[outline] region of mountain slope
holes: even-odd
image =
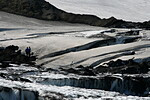
[[[8,12],[17,14],[29,17],[32,17],[40,19],[49,20],[63,21],[72,22],[80,23],[91,24],[93,25],[97,23],[97,22],[101,19],[97,17],[92,15],[86,16],[82,15],[81,17],[81,15],[77,15],[69,13],[67,13],[64,11],[58,9],[52,5],[47,2],[46,2],[43,0],[1,0],[0,3],[0,10]]]
[[[121,28],[125,27],[130,28],[145,28],[149,29],[149,22],[144,23],[140,23],[128,22],[121,20],[119,20],[113,17],[106,19],[102,19],[96,16],[92,15],[86,15],[78,14],[68,13],[64,11],[59,9],[54,6],[43,0],[0,0],[0,10],[7,12],[8,12],[25,16],[30,17],[46,20],[59,21],[64,21],[74,23],[79,23],[92,25],[96,26],[109,27],[116,27]]]
[[[47,1],[59,8],[65,11],[80,14],[90,14],[95,15],[101,18],[108,18],[112,16],[116,17],[117,19],[121,19],[129,21],[136,21],[136,22],[149,20],[150,16],[149,10],[150,8],[150,0],[45,0]]]

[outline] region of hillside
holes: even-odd
[[[112,27],[123,28],[123,27],[130,28],[144,28],[149,29],[150,25],[149,27],[150,22],[138,23],[132,22],[128,22],[121,20],[119,20],[113,17],[111,17],[107,19],[102,19],[94,15],[88,15],[78,14],[68,13],[64,11],[59,9],[47,2],[43,0],[8,0],[1,0],[0,3],[0,10],[11,13],[22,15],[24,16],[36,18],[44,20],[59,21],[64,21],[72,23],[79,23],[91,25],[96,26],[108,27]]]
[[[61,9],[65,11],[74,13],[79,14],[88,14],[95,15],[101,18],[108,18],[112,16],[113,16],[118,19],[122,19],[127,21],[140,22],[146,21],[150,20],[150,15],[149,11],[150,7],[150,0],[124,0],[126,1],[122,0],[72,0],[45,0],[52,4]]]

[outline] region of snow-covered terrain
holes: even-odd
[[[102,90],[95,88],[101,83],[106,84],[100,81],[99,77],[83,76],[65,73],[66,72],[58,73],[63,68],[73,68],[83,64],[84,67],[91,66],[95,68],[103,63],[111,60],[122,59],[126,60],[130,59],[134,57],[134,60],[138,62],[146,61],[150,61],[149,55],[150,49],[150,40],[149,30],[140,30],[139,34],[133,32],[133,34],[127,34],[130,29],[111,29],[91,26],[79,24],[73,24],[62,22],[49,21],[49,22],[10,14],[4,12],[0,12],[0,46],[18,45],[24,54],[25,47],[30,46],[35,55],[38,57],[37,61],[37,65],[40,65],[41,69],[35,68],[35,66],[30,67],[25,65],[26,64],[20,65],[11,64],[12,67],[4,68],[0,69],[0,88],[2,87],[0,94],[0,97],[7,100],[11,100],[19,98],[26,98],[26,100],[29,100],[28,96],[36,97],[35,93],[39,92],[39,96],[45,97],[46,96],[52,96],[57,97],[58,95],[68,99],[85,100],[83,99],[92,100],[103,100],[107,99],[118,100],[149,100],[149,97],[128,96],[117,92],[107,91]],[[111,76],[112,81],[106,83],[110,83],[111,90],[118,88],[120,88],[118,84],[120,81],[125,83],[121,75],[114,75],[107,73],[100,75],[100,77],[107,76]],[[95,80],[94,82],[100,82],[90,85],[90,79]],[[142,76],[143,79],[149,77],[148,73]],[[125,77],[130,77],[132,78],[137,76],[133,75],[125,75]],[[133,51],[136,53],[133,55],[129,55]],[[50,69],[57,70],[51,73]],[[145,93],[149,92],[149,88],[145,92]],[[129,83],[133,85],[128,79]],[[84,86],[90,86],[85,88]],[[134,29],[131,30],[135,31]],[[130,88],[127,89],[130,90]]]
[[[70,75],[56,74],[47,72],[43,72],[43,73],[36,70],[36,68],[31,67],[31,68],[24,66],[26,65],[20,65],[22,66],[6,68],[6,70],[2,69],[4,70],[1,69],[0,73],[3,74],[1,73],[10,74],[8,75],[9,81],[7,78],[7,80],[1,77],[0,80],[0,89],[1,87],[0,98],[2,100],[20,100],[19,98],[22,98],[21,100],[25,100],[23,98],[27,98],[25,99],[28,100],[42,100],[39,98],[44,97],[55,97],[59,99],[64,96],[66,99],[62,99],[65,100],[91,100],[103,100],[107,99],[114,100],[149,100],[150,98],[148,97],[128,96],[121,94],[117,92],[113,92],[96,89],[93,89],[81,88],[77,86],[71,86],[74,85],[97,86],[101,86],[102,85],[102,81],[98,81],[98,77],[82,76],[75,75],[71,74]],[[13,78],[16,78],[12,75],[16,74],[18,78],[27,79],[25,80],[29,80],[32,82],[27,82],[24,80],[16,81],[12,81]],[[90,85],[90,82],[94,80],[93,79],[97,80],[99,83],[100,84],[92,84]],[[112,85],[111,88],[113,88],[117,86],[116,80],[115,80]],[[111,78],[115,77],[119,79],[120,78],[121,79],[120,74],[116,74]],[[84,79],[89,81],[83,81],[80,79]],[[103,73],[103,75],[99,77],[104,77],[105,76]],[[30,69],[28,72],[27,69]],[[38,96],[37,98],[37,94],[38,92]],[[107,76],[110,74],[106,75]],[[92,80],[89,79],[91,78]],[[41,99],[44,100],[46,99]],[[31,71],[32,69],[32,73]]]
[[[101,18],[107,18],[113,16],[119,19],[123,19],[127,21],[146,21],[150,20],[150,15],[149,11],[150,7],[150,0],[45,0],[47,1],[54,5],[60,9],[64,10],[68,12],[80,14],[89,14],[96,15]]]

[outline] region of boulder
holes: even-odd
[[[10,45],[12,46],[9,46],[1,50],[0,51],[0,61],[1,65],[0,66],[4,68],[9,67],[10,62],[11,63],[18,64],[24,63],[29,64],[35,64],[34,61],[36,61],[37,57],[36,59],[36,56],[33,55],[31,56],[30,57],[22,53],[18,46]]]

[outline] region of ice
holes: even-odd
[[[48,85],[42,85],[35,83],[36,84],[30,83],[23,83],[12,81],[11,81],[0,79],[1,83],[0,82],[0,86],[6,86],[11,88],[14,87],[19,87],[21,88],[22,86],[22,90],[24,88],[28,90],[29,91],[39,91],[40,95],[44,95],[44,94],[46,91],[60,93],[65,95],[66,96],[74,98],[78,98],[78,96],[89,97],[91,96],[96,97],[101,95],[104,96],[108,95],[106,91],[97,90],[87,89],[89,90],[79,88],[75,88],[68,86],[61,87]],[[109,94],[112,96],[118,94],[118,93],[113,92]],[[28,95],[32,95],[32,93],[27,94],[29,93],[27,92],[22,92],[25,93],[28,98]],[[3,97],[6,93],[3,94],[1,92],[1,94]],[[8,100],[10,99],[5,99]],[[31,99],[26,99],[29,100]],[[14,100],[16,100],[15,98]]]
[[[84,37],[89,37],[93,35],[102,34],[100,33],[104,31],[102,30],[100,31],[89,31],[81,32],[81,35],[82,33]]]
[[[38,71],[38,69],[34,67],[30,67],[20,66],[18,67],[9,67],[8,70],[12,70],[19,71],[17,70],[22,71],[20,70],[25,71]]]
[[[103,100],[105,98],[112,98],[114,100],[128,100],[126,99],[137,100],[141,99],[144,100],[148,100],[150,99],[149,97],[145,97],[127,96],[120,96],[120,94],[115,92],[102,91],[102,90],[87,89],[75,88],[67,86],[62,87],[47,85],[42,85],[35,83],[22,83],[14,81],[4,80],[5,79],[0,79],[1,83],[0,84],[1,87],[5,87],[6,86],[12,88],[12,91],[8,92],[2,92],[0,93],[0,97],[4,99],[5,100],[25,100],[23,99],[17,99],[20,98],[26,98],[26,100],[35,100],[35,92],[33,91],[38,91],[40,96],[45,96],[47,92],[51,93],[50,92],[60,93],[70,98],[72,98],[76,100],[91,100],[89,99],[96,100]],[[22,90],[20,91],[16,90],[18,89],[13,89],[13,88],[17,88],[15,87],[22,88]],[[21,92],[21,94],[18,93]],[[102,98],[99,98],[100,97]]]
[[[139,41],[134,42],[125,44],[116,44],[93,48],[87,50],[83,50],[80,48],[77,49],[77,51],[67,53],[62,55],[40,59],[43,56],[48,55],[54,52],[63,50],[74,49],[74,47],[84,45],[98,40],[102,40],[102,38],[88,38],[89,36],[100,34],[101,32],[109,30],[109,28],[96,27],[92,26],[77,24],[73,24],[61,22],[57,22],[49,21],[49,22],[37,20],[37,19],[28,18],[11,14],[0,12],[1,19],[0,22],[0,28],[6,28],[6,30],[0,32],[1,42],[0,46],[18,45],[22,51],[28,46],[32,47],[33,52],[38,56],[37,65],[44,64],[41,68],[42,70],[47,68],[47,69],[51,68],[57,70],[60,68],[73,68],[79,65],[83,65],[85,67],[102,60],[104,62],[117,59],[121,59],[125,60],[129,59],[134,58],[139,61],[149,61],[150,43],[149,39],[150,35],[149,34],[149,30],[145,31],[143,29],[141,34],[143,38]],[[81,79],[97,78],[98,77],[72,75],[68,74],[50,73],[50,71],[43,72],[39,72],[39,69],[34,66],[22,65],[10,64],[12,67],[5,68],[1,69],[0,73],[3,75],[0,79],[0,87],[7,87],[13,90],[6,93],[5,91],[0,92],[0,100],[2,97],[7,100],[11,100],[16,99],[22,97],[17,93],[20,93],[20,88],[22,91],[22,96],[24,96],[28,99],[25,100],[30,100],[30,95],[34,100],[34,94],[32,93],[38,92],[40,96],[45,97],[47,93],[52,94],[51,92],[55,93],[59,93],[69,98],[73,98],[79,100],[79,99],[84,100],[84,99],[91,100],[97,99],[102,100],[106,98],[111,98],[115,100],[129,100],[127,99],[135,100],[133,99],[149,100],[149,97],[142,98],[144,97],[129,96],[123,95],[117,92],[113,92],[96,89],[88,89],[88,86],[98,87],[99,84],[94,84],[90,85],[90,81],[85,81],[85,79],[81,85]],[[118,82],[122,83],[123,79],[121,74],[117,74],[112,77],[116,79],[111,84],[112,90],[119,88]],[[131,51],[135,51],[135,55],[123,56],[116,58],[110,58],[117,55],[119,55],[126,53],[127,55]],[[30,82],[19,81],[19,78],[27,79],[32,81]],[[103,34],[115,37],[116,33],[105,33]],[[128,31],[128,29],[115,29],[119,32],[124,31]],[[142,76],[145,78],[149,77],[149,73]],[[86,88],[78,87],[85,84]],[[18,76],[16,77],[12,78],[11,74]],[[8,28],[15,30],[7,31]],[[71,66],[72,62],[76,63]],[[127,75],[133,77],[135,75]],[[15,79],[17,81],[11,81]],[[69,2],[74,2],[73,0]],[[90,2],[95,2],[94,0]],[[74,85],[74,87],[69,85]],[[119,40],[122,41],[122,38]],[[76,82],[75,84],[72,82]],[[128,90],[124,92],[128,92]],[[5,78],[6,76],[7,80]]]

